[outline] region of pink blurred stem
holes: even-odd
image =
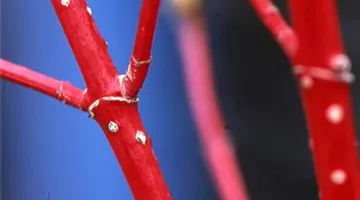
[[[183,62],[183,67],[188,95],[193,113],[199,132],[199,136],[203,146],[203,150],[216,186],[222,200],[247,200],[248,198],[242,176],[240,172],[240,168],[237,164],[236,156],[231,142],[226,131],[220,109],[217,102],[216,94],[212,74],[211,58],[210,56],[204,19],[200,18],[183,19],[179,24],[179,28],[178,39]]]

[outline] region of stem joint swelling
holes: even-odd
[[[89,117],[91,118],[95,118],[94,109],[99,106],[102,101],[113,101],[122,102],[128,104],[135,104],[139,101],[139,97],[127,98],[120,96],[105,96],[98,99],[96,99],[93,103],[92,102],[88,108]]]
[[[141,60],[137,59],[134,57],[132,57],[132,62],[135,67],[138,67],[142,65],[146,64],[150,65],[152,59],[151,55],[150,58],[146,60]]]

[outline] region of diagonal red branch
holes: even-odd
[[[0,77],[7,80],[21,85],[47,95],[56,99],[66,104],[70,105],[74,107],[82,110],[86,110],[84,103],[84,98],[83,91],[69,83],[69,82],[57,80],[34,71],[28,69],[22,66],[0,59]]]
[[[135,43],[131,60],[127,71],[125,75],[120,77],[120,81],[122,84],[122,91],[123,95],[130,97],[136,96],[142,86],[147,74],[151,60],[151,52],[155,29],[155,26],[157,21],[160,3],[160,0],[143,0],[139,20],[138,28],[136,36]]]
[[[52,3],[55,10],[75,56],[87,86],[87,93],[92,95],[109,92],[107,86],[116,81],[118,73],[111,59],[107,50],[107,44],[100,34],[95,24],[92,13],[85,0],[52,0]]]
[[[249,0],[255,10],[260,19],[264,24],[270,31],[273,36],[274,36],[285,53],[290,57],[294,55],[298,48],[298,42],[295,34],[293,30],[286,22],[281,15],[281,14],[277,7],[269,0]]]

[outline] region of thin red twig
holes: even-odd
[[[129,66],[125,76],[121,77],[121,81],[123,82],[123,86],[122,91],[125,96],[136,96],[142,86],[147,74],[151,60],[151,51],[152,45],[155,29],[156,21],[157,21],[160,3],[160,0],[143,0],[137,33],[136,36],[133,52]]]
[[[298,48],[298,42],[295,34],[293,30],[286,22],[283,18],[278,8],[269,0],[249,0],[261,20],[264,24],[270,31],[276,39],[283,50],[289,57],[293,56]]]
[[[188,93],[188,97],[199,132],[200,139],[203,146],[203,152],[208,163],[212,177],[222,200],[244,200],[248,199],[240,168],[237,164],[236,156],[233,145],[228,136],[216,96],[215,87],[212,72],[211,56],[209,51],[208,38],[206,31],[205,19],[199,13],[194,15],[195,9],[191,6],[200,6],[193,4],[180,9],[193,9],[189,14],[194,16],[182,16],[178,26],[178,43],[182,57],[184,74],[186,81],[186,86]],[[184,15],[187,11],[180,10]]]
[[[293,65],[293,70],[298,80],[310,135],[310,144],[312,149],[315,162],[315,168],[319,185],[320,195],[322,200],[359,200],[360,196],[360,188],[359,165],[357,150],[357,142],[354,128],[352,111],[350,87],[353,77],[350,71],[351,65],[350,61],[344,52],[340,33],[337,10],[334,0],[290,0],[290,8],[292,20],[298,44],[298,48],[295,53],[289,57]],[[266,24],[271,24],[267,27],[272,31],[279,18],[272,18],[273,22],[269,22],[260,14],[262,21]],[[262,0],[263,5],[270,4]]]
[[[151,140],[144,128],[138,110],[136,94],[144,81],[149,63],[142,70],[140,66],[133,66],[133,73],[128,72],[127,76],[132,79],[129,83],[125,83],[119,79],[119,75],[109,56],[106,43],[99,33],[92,17],[92,11],[87,5],[85,0],[52,0],[53,5],[78,63],[88,88],[83,92],[67,83],[56,80],[2,60],[0,61],[1,77],[49,95],[76,107],[87,109],[91,117],[95,119],[104,131],[121,166],[135,199],[140,200],[168,200],[172,199],[152,148]],[[139,29],[134,52],[133,59],[139,62],[150,56],[151,46],[158,13],[159,0],[144,0],[141,13]],[[123,92],[124,87],[131,90],[131,92]],[[139,64],[133,61],[132,65]]]
[[[66,81],[61,81],[47,76],[31,70],[19,65],[0,59],[0,77],[7,80],[18,84],[37,91],[41,93],[45,94],[60,101],[64,103],[72,106],[78,109],[86,110],[84,102],[84,96],[82,90],[74,86],[70,83]]]

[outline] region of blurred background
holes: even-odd
[[[291,74],[289,62],[266,29],[259,20],[247,0],[209,0],[205,3],[218,94],[229,131],[234,142],[247,186],[252,200],[317,200],[318,194],[304,120],[297,88]],[[85,114],[64,105],[46,96],[1,80],[1,200],[105,200],[132,199],[132,195],[108,143],[99,126]],[[155,152],[174,199],[179,200],[215,200],[219,199],[204,162],[199,141],[187,99],[182,72],[182,66],[175,36],[175,17],[165,1],[162,6],[153,48],[153,62],[147,79],[140,95],[140,110],[144,125],[152,138]],[[1,5],[1,57],[58,79],[71,81],[76,86],[84,88],[84,84],[75,60],[50,1],[2,0]],[[119,71],[125,72],[132,51],[141,1],[117,0],[87,0],[100,31],[109,44],[109,51]],[[343,36],[347,51],[352,60],[354,74],[360,76],[360,14],[360,0],[340,0],[339,4]],[[360,103],[359,82],[355,81],[353,88],[354,109],[356,124],[360,119]],[[274,1],[286,15],[286,0]]]

